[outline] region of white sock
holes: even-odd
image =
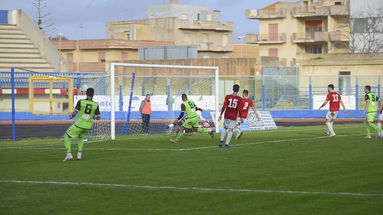
[[[240,128],[237,127],[233,129],[233,132],[238,133],[240,133]]]
[[[326,122],[327,128],[328,126],[328,131],[329,131],[331,135],[335,135],[335,133],[332,126],[333,123],[331,122]]]
[[[229,131],[226,139],[226,145],[229,145],[230,141],[231,141],[232,135],[233,132],[231,131]]]
[[[226,129],[223,129],[221,133],[221,141],[224,141],[226,134],[227,130],[226,132]]]
[[[380,130],[382,126],[382,123],[377,123],[377,126]]]

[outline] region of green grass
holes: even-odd
[[[383,140],[364,140],[362,134],[364,130],[361,125],[335,125],[338,136],[334,138],[323,138],[324,126],[283,128],[273,131],[262,131],[246,133],[239,142],[234,140],[232,149],[217,148],[218,136],[214,143],[207,135],[197,134],[185,136],[181,144],[177,145],[168,142],[169,136],[163,135],[134,136],[120,137],[115,141],[85,144],[83,161],[62,162],[65,152],[62,141],[55,139],[37,139],[21,141],[14,143],[6,142],[0,143],[0,214],[100,214],[104,215],[129,214],[288,214],[301,214],[364,214],[383,214]],[[97,183],[101,186],[70,184],[39,184],[6,182],[6,180]],[[288,191],[304,191],[312,193],[262,193],[253,190]],[[107,186],[102,184],[112,184],[146,186],[155,186],[151,188],[122,186],[124,187]],[[205,190],[175,189],[171,187],[184,188],[221,188],[224,190]],[[340,194],[345,193],[378,194],[374,196]],[[249,189],[254,191],[245,192],[239,189]],[[326,192],[321,194],[312,192]]]

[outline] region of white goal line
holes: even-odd
[[[0,183],[26,184],[46,184],[61,185],[84,186],[107,187],[129,188],[136,189],[146,189],[167,190],[190,191],[195,191],[218,192],[233,192],[256,193],[267,193],[290,194],[318,195],[341,196],[349,196],[372,197],[383,197],[383,194],[360,193],[344,192],[334,192],[312,191],[305,191],[283,190],[265,190],[261,189],[239,188],[216,188],[194,187],[188,187],[166,186],[140,185],[124,184],[99,183],[87,182],[70,182],[48,181],[40,181],[18,180],[0,180]]]

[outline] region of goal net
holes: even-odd
[[[218,123],[218,67],[212,67],[190,66],[166,65],[140,64],[112,63],[110,73],[110,96],[105,98],[107,102],[110,97],[110,109],[102,106],[100,110],[104,116],[109,114],[110,120],[110,125],[104,127],[110,130],[110,138],[115,139],[116,135],[139,134],[153,134],[168,133],[174,131],[170,126],[180,115],[182,100],[180,95],[185,94],[203,111],[197,113],[201,124],[207,121],[213,130]],[[92,135],[98,135],[99,129]]]

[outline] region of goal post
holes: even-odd
[[[219,67],[211,66],[196,66],[174,65],[170,65],[148,64],[122,63],[111,63],[110,72],[110,79],[111,77],[110,84],[111,110],[110,121],[111,135],[111,139],[115,141],[116,135],[116,88],[115,84],[116,80],[116,68],[119,67],[127,68],[128,67],[138,69],[134,72],[136,76],[140,76],[140,69],[159,69],[170,70],[193,71],[200,70],[211,71],[212,76],[214,76],[214,114],[212,114],[213,122],[216,128],[216,132],[219,132],[218,124],[219,112]],[[179,74],[177,75],[185,77],[198,78],[190,75],[193,72],[189,72],[190,74]],[[170,105],[169,102],[171,98],[167,98],[168,105]],[[128,107],[130,108],[131,103]]]

